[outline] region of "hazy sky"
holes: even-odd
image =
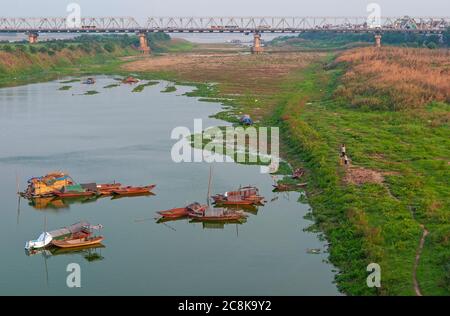
[[[148,16],[224,16],[228,15],[243,16],[339,16],[366,16],[366,5],[372,2],[380,4],[383,16],[400,16],[404,15],[427,16],[450,16],[450,0],[345,0],[228,0],[224,1],[210,0],[78,0],[72,1],[68,0],[0,0],[0,16],[66,16],[66,6],[72,2],[78,3],[81,7],[83,16],[133,16],[140,20]]]

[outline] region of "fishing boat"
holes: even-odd
[[[97,191],[99,195],[106,196],[112,195],[112,191],[115,190],[120,189],[121,186],[123,186],[119,183],[115,183],[111,184],[99,184],[95,187],[97,187]]]
[[[54,240],[52,241],[52,245],[53,245],[60,248],[72,248],[83,247],[97,244],[101,243],[104,239],[104,237],[102,236],[98,236],[96,237],[88,237],[74,238],[70,238],[62,240]]]
[[[138,79],[131,76],[128,77],[122,80],[123,83],[131,84],[139,82],[139,80]]]
[[[293,173],[291,178],[294,179],[298,179],[302,177],[305,173],[304,169],[300,168],[296,169]]]
[[[94,229],[99,229],[103,226],[99,225],[93,226],[87,222],[83,221],[59,229],[47,232],[43,232],[36,240],[31,240],[25,243],[25,249],[29,250],[36,249],[44,248],[50,245],[54,240],[66,238],[73,235],[78,236],[82,236],[79,234],[85,234],[90,233]]]
[[[114,195],[123,195],[121,196],[128,195],[135,195],[150,194],[152,189],[157,186],[155,185],[147,185],[149,186],[133,187],[134,186],[121,187],[117,189],[112,189],[111,192]]]
[[[191,213],[197,213],[199,214],[204,213],[207,208],[207,205],[202,205],[196,202],[193,203],[183,208],[176,208],[168,210],[162,211],[158,211],[157,213],[163,218],[168,218],[173,219],[186,217]]]
[[[80,230],[69,235],[64,236],[64,238],[54,239],[52,241],[52,245],[61,248],[76,248],[99,244],[105,238],[102,236],[97,236],[91,237],[94,229],[98,230],[104,227],[101,225],[93,226],[89,225],[84,227]]]
[[[96,80],[95,82],[95,78],[89,77],[91,78],[87,78],[84,82],[83,80],[83,84],[95,84]]]
[[[285,184],[279,183],[274,185],[273,184],[274,190],[275,191],[281,192],[284,191],[290,191],[302,188],[308,185],[307,184],[307,183],[289,184]]]
[[[63,187],[72,185],[75,183],[71,177],[67,174],[62,172],[56,171],[57,172],[52,172],[44,176],[38,177],[34,177],[28,180],[28,184],[27,189],[20,195],[28,199],[34,198],[54,196],[54,191],[60,191]]]
[[[243,212],[239,211],[230,211],[223,208],[209,208],[208,210],[202,213],[189,213],[188,216],[190,218],[197,221],[208,222],[237,222],[244,221],[247,217]]]
[[[59,198],[75,198],[84,197],[88,197],[96,195],[96,192],[89,191],[81,192],[59,192],[55,191],[54,194],[55,195]]]
[[[259,195],[259,190],[255,187],[251,186],[247,186],[238,189],[237,191],[230,191],[223,194],[219,194],[212,196],[214,203],[221,205],[253,205],[262,204],[264,197]]]

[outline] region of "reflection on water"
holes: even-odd
[[[111,196],[99,195],[80,197],[61,198],[57,197],[46,197],[32,198],[28,200],[28,204],[32,207],[37,210],[52,210],[69,209],[70,205],[77,204],[82,204],[93,203],[100,199],[104,199],[107,198],[111,200],[115,200],[128,198],[139,197],[148,197],[155,196],[155,194],[151,192],[146,193],[142,193],[130,195],[126,195],[120,196],[121,195]]]

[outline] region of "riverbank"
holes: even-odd
[[[35,82],[47,81],[67,76],[80,76],[92,74],[117,74],[118,70],[123,63],[128,62],[130,58],[137,59],[145,57],[135,48],[138,42],[137,36],[122,36],[85,36],[65,41],[52,41],[34,44],[14,43],[0,43],[0,87],[15,86]],[[161,54],[171,52],[183,52],[195,50],[198,45],[179,39],[171,39],[167,36],[154,35],[149,37],[149,42],[154,54]]]
[[[294,167],[308,167],[308,201],[312,206],[317,229],[324,231],[330,243],[330,260],[341,270],[336,279],[341,290],[350,295],[414,295],[415,256],[422,234],[421,225],[425,222],[430,234],[427,238],[417,270],[417,279],[424,295],[444,295],[449,293],[448,242],[448,195],[448,140],[444,136],[448,128],[448,121],[437,122],[437,118],[448,116],[448,103],[428,104],[423,111],[381,111],[349,107],[347,101],[336,92],[345,75],[355,68],[350,64],[333,64],[336,55],[311,53],[285,53],[259,56],[193,56],[180,59],[169,57],[144,59],[124,65],[124,70],[156,74],[182,81],[207,82],[218,83],[213,86],[202,84],[194,95],[212,99],[225,98],[228,109],[219,117],[233,121],[234,115],[249,113],[261,125],[281,127],[283,145],[282,152]],[[377,262],[382,268],[382,287],[377,290],[366,286],[367,264]],[[350,168],[343,167],[338,156],[340,143],[346,143],[351,160]],[[430,126],[430,120],[438,125]],[[404,71],[400,76],[408,75]]]

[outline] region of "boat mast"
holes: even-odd
[[[210,206],[210,193],[212,177],[212,164],[210,165],[209,176],[208,184],[207,201],[207,205]]]

